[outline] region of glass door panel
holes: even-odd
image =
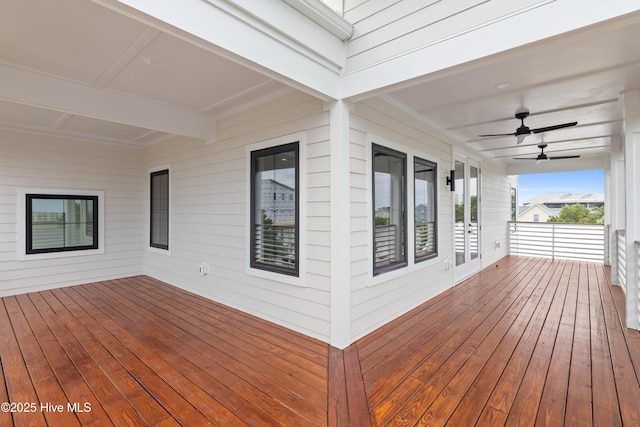
[[[464,264],[466,260],[465,223],[465,170],[463,162],[456,160],[455,163],[455,190],[454,194],[455,202],[455,221],[454,225],[455,229],[455,262],[456,266]]]
[[[469,165],[469,207],[470,211],[469,216],[469,229],[467,233],[469,237],[469,244],[470,260],[477,259],[479,255],[478,238],[479,233],[478,214],[479,175],[479,171],[477,167]]]
[[[457,282],[479,271],[481,266],[480,245],[480,167],[479,163],[461,155],[456,155],[454,161],[455,189],[453,193],[454,201],[454,232],[455,262],[454,277]]]

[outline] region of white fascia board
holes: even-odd
[[[347,21],[322,1],[318,0],[282,0],[311,19],[342,40],[348,40],[353,34],[353,25]]]
[[[279,0],[240,0],[234,1],[212,0],[181,0],[179,4],[172,0],[92,0],[97,3],[240,64],[305,92],[326,100],[336,99],[339,75],[345,62],[345,49],[344,42],[292,7]]]
[[[566,33],[629,14],[640,10],[637,0],[622,0],[614,2],[574,0],[547,0],[537,5],[494,20],[481,25],[413,49],[403,54],[383,60],[365,68],[346,73],[341,77],[339,94],[340,98],[356,101],[380,95],[407,84],[413,79],[422,81],[438,77],[439,72],[444,72],[453,67]],[[630,18],[637,20],[637,16]]]
[[[42,108],[134,126],[211,141],[215,137],[216,123],[214,118],[189,112],[138,98],[26,70],[0,64],[0,99],[21,104]]]

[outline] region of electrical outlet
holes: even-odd
[[[208,276],[209,274],[210,266],[209,262],[203,261],[200,263],[199,270],[199,274],[203,276]]]

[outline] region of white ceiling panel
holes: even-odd
[[[58,111],[56,111],[19,104],[4,101],[0,101],[0,121],[7,123],[11,123],[20,124],[24,126],[47,127],[53,127],[65,114]]]
[[[230,98],[248,88],[267,82],[268,78],[225,59],[205,51],[186,42],[164,34],[160,34],[116,75],[106,86],[106,88],[198,112],[206,109],[218,100]]]
[[[2,62],[14,64],[31,69],[44,71],[49,74],[87,83],[93,83],[101,76],[145,30],[145,26],[85,0],[66,0],[60,1],[38,0],[3,0],[0,16],[0,58]]]
[[[508,163],[519,163],[511,159],[516,155],[540,153],[539,144],[547,143],[549,152],[559,149],[560,155],[601,156],[609,154],[610,141],[619,139],[623,118],[621,92],[640,90],[640,13],[615,21],[603,23],[460,66],[443,73],[437,78],[426,76],[421,82],[386,93],[396,102],[423,116],[428,123],[434,124],[441,130],[487,156]],[[523,124],[532,129],[577,121],[577,126],[528,136],[522,145],[517,145],[515,136],[501,137],[478,137],[484,134],[514,133],[522,123],[514,117],[517,110],[524,108],[530,112]],[[503,82],[505,87],[497,88]]]

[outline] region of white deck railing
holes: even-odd
[[[618,283],[626,295],[626,282],[627,284],[626,275],[626,264],[627,260],[626,253],[626,237],[625,230],[616,230],[616,247],[617,267]]]
[[[605,241],[606,235],[604,225],[600,224],[539,223],[535,222],[509,222],[509,254],[547,258],[605,262]]]

